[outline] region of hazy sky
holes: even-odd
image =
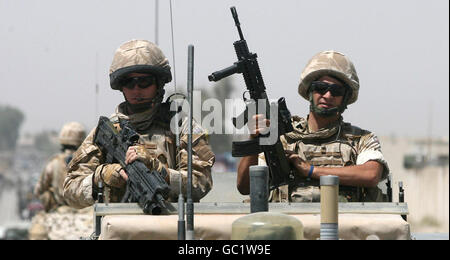
[[[231,65],[236,59],[232,43],[239,38],[229,8],[236,6],[250,50],[257,53],[270,98],[286,97],[291,113],[303,116],[308,112],[308,103],[297,94],[300,73],[310,58],[319,51],[333,49],[347,54],[354,63],[359,75],[361,86],[359,100],[344,113],[345,120],[381,135],[426,136],[430,130],[434,136],[449,136],[449,4],[448,0],[384,0],[372,1],[350,0],[317,0],[313,1],[291,0],[249,0],[245,1],[219,0],[172,0],[175,46],[175,64],[177,85],[186,87],[187,57],[187,45],[195,45],[195,86],[209,88],[215,86],[206,79],[210,73]],[[18,107],[27,115],[21,132],[35,132],[47,129],[59,130],[64,122],[78,121],[90,128],[94,127],[99,115],[110,115],[123,99],[122,93],[110,89],[108,71],[115,49],[124,42],[134,38],[155,41],[155,0],[102,1],[98,0],[59,1],[55,0],[0,0],[0,104]],[[159,44],[173,65],[172,44],[170,30],[169,0],[159,0]],[[233,76],[235,82],[244,90],[242,76]],[[96,81],[100,87],[98,99],[95,94]],[[174,91],[173,82],[167,86],[167,91]]]

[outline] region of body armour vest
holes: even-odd
[[[321,129],[316,132],[309,131],[306,119],[294,116],[293,121],[294,131],[280,137],[285,150],[294,152],[301,156],[301,158],[310,164],[319,167],[340,167],[356,165],[360,165],[372,160],[381,163],[384,167],[382,179],[386,178],[389,170],[386,162],[381,152],[380,144],[377,137],[372,133],[366,130],[363,130],[348,123],[343,122],[342,118],[332,125],[327,128]],[[320,202],[320,189],[319,180],[296,176],[292,185],[280,187],[272,191],[271,198],[272,202]],[[386,197],[378,187],[370,188],[339,185],[339,198],[341,202],[376,202],[386,201]]]

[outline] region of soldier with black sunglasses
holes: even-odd
[[[324,51],[314,56],[309,62],[302,73],[298,90],[300,95],[310,102],[310,112],[306,118],[295,116],[291,119],[295,131],[285,134],[281,139],[291,164],[296,173],[295,179],[291,184],[274,189],[271,193],[270,201],[275,202],[320,202],[320,176],[329,175],[335,175],[339,177],[339,194],[341,202],[374,201],[387,201],[387,197],[378,186],[379,182],[387,178],[389,171],[387,163],[383,156],[378,138],[373,133],[350,124],[343,121],[342,115],[349,105],[357,101],[359,90],[359,79],[353,64],[344,54],[334,51]],[[239,164],[237,185],[239,190],[242,194],[249,194],[249,165],[264,164],[264,156],[245,156]],[[253,139],[261,133],[266,132],[270,121],[264,118],[264,115],[255,115],[248,125]]]
[[[187,117],[183,119],[180,131],[180,143],[178,147],[175,134],[170,127],[171,117],[170,104],[162,102],[165,93],[164,86],[172,80],[171,71],[168,60],[159,47],[149,41],[141,40],[131,40],[121,45],[115,52],[110,69],[110,85],[113,90],[121,91],[124,96],[125,101],[118,106],[109,121],[120,131],[120,122],[125,119],[139,135],[139,140],[127,150],[125,163],[131,163],[136,160],[142,161],[151,171],[163,172],[162,167],[167,173],[165,180],[170,188],[169,201],[176,202],[181,189],[185,194],[187,182],[187,157],[188,129]],[[95,128],[93,129],[75,153],[69,166],[69,172],[64,184],[64,196],[71,207],[82,208],[92,205],[97,198],[101,182],[104,188],[103,193],[109,202],[120,202],[125,194],[128,175],[119,163],[106,163],[104,152],[94,143]],[[214,163],[215,157],[208,143],[207,133],[199,124],[193,122],[193,161],[192,198],[196,203],[212,189],[211,169]]]

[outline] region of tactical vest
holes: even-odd
[[[318,167],[340,167],[356,165],[358,155],[357,146],[361,137],[371,132],[369,132],[345,123],[340,123],[334,131],[324,131],[324,135],[310,136],[292,133],[281,137],[284,148],[289,151],[293,151],[309,164]],[[278,188],[272,192],[272,201],[315,202],[320,202],[320,183],[318,179],[311,179],[309,180],[305,177],[296,176],[292,185]],[[378,187],[372,188],[368,188],[339,185],[339,198],[341,202],[357,202],[384,201],[386,200]],[[304,119],[294,117],[294,128],[306,127]]]

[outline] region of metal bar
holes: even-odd
[[[268,187],[269,177],[269,171],[267,166],[249,166],[250,184],[250,203],[251,213],[262,212],[266,212],[269,210],[268,205],[269,191]]]
[[[396,202],[392,203],[358,203],[339,203],[339,214],[386,214],[405,215],[409,214],[407,203],[400,203]],[[250,214],[250,203],[195,203],[195,214]],[[97,203],[94,207],[96,217],[97,216],[114,215],[143,215],[142,209],[138,205],[137,203],[111,203],[107,204]],[[269,203],[270,212],[275,212],[287,214],[320,214],[320,203]],[[162,213],[168,215],[176,215],[177,214],[178,203],[167,203],[168,210]]]
[[[187,88],[190,107],[189,112],[189,116],[188,123],[189,121],[188,147],[188,170],[187,193],[187,205],[186,212],[187,216],[186,229],[186,240],[194,240],[194,205],[192,197],[192,150],[193,112],[193,92],[194,70],[194,46],[189,44],[188,49],[188,71]]]

